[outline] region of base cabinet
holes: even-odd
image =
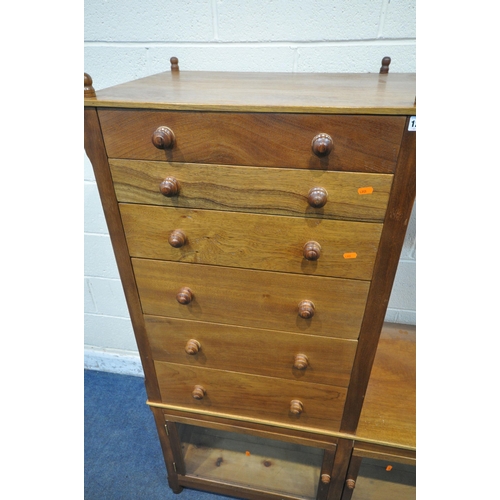
[[[186,477],[211,481],[253,491],[263,491],[283,497],[310,500],[315,500],[317,496],[324,450],[293,443],[211,429],[180,424],[179,429],[182,457],[184,464]]]
[[[175,493],[179,493],[186,487],[251,500],[328,500],[338,438],[331,438],[327,441],[298,433],[293,435],[258,426],[236,427],[226,421],[204,421],[181,418],[182,422],[174,422],[171,415],[163,414],[162,410],[152,407],[168,473],[169,485]]]
[[[214,427],[213,423],[196,422],[201,425],[165,421],[165,425],[157,427],[161,439],[167,440],[171,455],[165,454],[170,484],[175,493],[180,493],[184,487],[192,488],[249,500],[416,500],[416,464],[415,451],[363,443],[344,438],[331,438],[331,444],[309,437],[274,434],[268,430],[232,428],[224,423]],[[156,407],[153,412],[161,413]]]

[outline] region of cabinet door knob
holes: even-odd
[[[290,413],[292,413],[294,415],[300,415],[303,411],[303,405],[301,401],[297,400],[292,400],[290,404]]]
[[[193,294],[191,290],[187,287],[182,287],[177,294],[177,300],[180,304],[185,305],[189,304],[192,300],[193,298]]]
[[[314,154],[319,157],[324,157],[329,155],[333,148],[333,141],[330,135],[324,133],[320,133],[313,138],[311,146]]]
[[[304,300],[299,303],[298,307],[299,311],[299,316],[305,319],[309,319],[312,318],[315,312],[315,308],[314,303],[308,300]]]
[[[295,357],[294,364],[294,368],[298,369],[299,370],[304,370],[308,367],[309,363],[307,356],[303,354],[297,354]]]
[[[186,353],[190,355],[194,355],[198,353],[201,349],[201,345],[200,342],[194,339],[190,339],[187,343],[185,347],[185,349]]]
[[[321,247],[318,242],[313,241],[309,241],[304,245],[303,250],[303,255],[305,259],[311,261],[315,261],[319,259],[321,254]]]
[[[152,142],[155,147],[162,150],[169,149],[173,148],[175,141],[175,136],[172,130],[168,127],[164,126],[159,126],[154,132],[152,136]]]
[[[328,193],[324,188],[320,187],[311,188],[308,194],[307,200],[310,206],[314,208],[319,208],[323,207],[326,203],[328,198]]]
[[[168,239],[169,244],[173,247],[175,248],[179,248],[185,245],[187,238],[185,234],[182,230],[174,230],[170,235]]]
[[[198,400],[202,400],[206,395],[206,390],[200,385],[196,385],[192,393],[193,398]]]
[[[355,486],[356,483],[354,479],[347,479],[346,481],[346,485],[348,489],[352,490],[356,487]]]
[[[177,195],[179,192],[179,184],[177,180],[173,177],[167,177],[159,184],[159,189],[162,194],[167,197],[171,197]]]
[[[324,484],[329,484],[331,480],[331,476],[328,474],[322,474],[321,477],[321,482]]]

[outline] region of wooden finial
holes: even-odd
[[[172,72],[179,71],[178,60],[178,58],[176,57],[172,57],[170,58],[171,66],[171,70]]]
[[[391,58],[389,57],[384,57],[382,60],[382,65],[380,69],[380,74],[385,74],[389,73],[389,66],[391,62]]]
[[[96,95],[95,90],[92,85],[93,82],[91,76],[86,73],[84,73],[84,97],[94,97],[95,99]]]

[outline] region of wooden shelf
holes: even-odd
[[[368,441],[403,449],[416,450],[416,326],[386,323],[381,334],[356,435],[362,441]]]
[[[307,74],[206,72],[202,71],[182,71],[161,73],[98,91],[95,97],[85,97],[85,106],[126,107],[154,109],[219,111],[321,113],[377,114],[415,114],[416,79],[414,74],[335,74],[317,73]]]

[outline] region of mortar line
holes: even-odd
[[[344,46],[383,46],[412,45],[416,43],[416,38],[393,38],[389,39],[379,38],[374,39],[354,40],[320,41],[299,41],[295,40],[265,41],[234,42],[214,41],[205,42],[201,41],[117,41],[110,42],[97,40],[84,42],[84,47],[121,47],[125,48],[142,47],[154,48],[155,47],[169,47],[174,45],[187,47],[198,48],[206,47],[211,48],[224,46],[234,48],[247,47],[283,47],[290,48],[290,44],[298,48],[302,46],[313,47]]]
[[[217,41],[219,40],[218,29],[218,17],[217,0],[211,0],[212,19],[213,33],[213,38],[216,42]]]
[[[390,0],[383,0],[382,3],[382,7],[380,16],[379,21],[379,26],[378,31],[377,38],[381,38],[385,28],[385,23],[388,6],[390,2]]]

